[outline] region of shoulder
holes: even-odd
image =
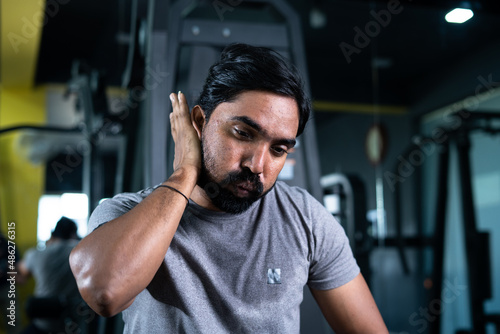
[[[313,234],[342,236],[344,233],[342,226],[340,224],[326,208],[324,205],[315,198],[305,189],[298,187],[289,185],[283,182],[277,182],[275,186],[274,196],[277,198],[274,204],[280,211],[285,212],[288,218],[291,218],[295,221],[301,221],[304,226]]]
[[[327,213],[327,211],[323,204],[315,198],[306,190],[302,188],[295,186],[291,186],[282,181],[277,181],[275,185],[274,194],[276,201],[288,206],[290,208],[294,208],[302,212],[310,212],[311,216],[318,212],[323,212]]]
[[[35,248],[29,248],[24,255],[23,261],[21,261],[25,264],[26,268],[27,266],[30,270],[32,266],[36,261],[36,257],[40,254],[40,251]]]
[[[91,214],[88,225],[89,233],[101,225],[122,215],[129,211],[144,199],[156,188],[150,187],[137,192],[127,192],[118,194],[111,198],[105,200],[100,203]]]
[[[337,229],[338,223],[322,203],[312,196],[307,190],[278,181],[275,186],[269,199],[266,200],[265,207],[271,215],[279,215],[288,224],[299,225],[309,233],[317,233],[326,228],[332,228]]]
[[[286,183],[282,181],[277,181],[274,188],[274,192],[275,192],[277,197],[282,198],[287,197],[293,200],[299,200],[316,201],[316,199],[306,190],[302,188],[295,186],[291,186]]]
[[[109,199],[104,200],[98,207],[111,207],[115,206],[124,207],[130,209],[134,207],[150,194],[156,187],[150,187],[136,192],[126,192],[118,194],[113,197]]]
[[[35,248],[33,247],[34,248],[30,248],[26,251],[25,256],[25,258],[33,257],[34,256],[38,253],[40,252]]]

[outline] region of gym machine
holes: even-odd
[[[373,249],[375,240],[372,236],[370,224],[366,218],[367,210],[366,190],[363,181],[356,175],[330,174],[322,177],[320,182],[324,192],[324,204],[327,209],[337,219],[344,229],[349,240],[351,248],[362,273],[368,284],[371,282],[370,253]]]
[[[435,287],[432,294],[432,298],[441,298],[443,273],[444,245],[446,213],[448,170],[450,159],[449,150],[452,143],[456,146],[458,154],[458,160],[461,189],[461,199],[466,255],[472,328],[468,333],[485,333],[487,323],[495,324],[497,333],[500,333],[500,314],[485,314],[484,301],[492,297],[491,288],[491,278],[489,240],[489,233],[479,231],[477,227],[476,216],[472,186],[470,155],[470,134],[474,131],[481,131],[492,134],[500,134],[500,129],[491,125],[491,121],[500,119],[500,113],[476,112],[471,113],[467,112],[468,117],[462,123],[460,127],[446,131],[447,136],[441,147],[438,171],[439,179],[435,220],[433,281]],[[432,328],[432,333],[439,333],[440,321],[435,321]],[[455,117],[461,117],[459,111]]]
[[[448,128],[439,128],[440,134],[437,138],[419,137],[406,151],[401,161],[408,161],[409,155],[426,142],[431,142],[438,147],[438,167],[436,196],[437,200],[434,219],[434,235],[429,238],[421,236],[417,238],[404,238],[401,234],[402,219],[401,214],[401,196],[400,181],[395,184],[397,245],[403,266],[408,273],[408,268],[403,248],[410,246],[422,247],[431,246],[433,251],[432,278],[432,287],[429,300],[441,300],[443,287],[443,273],[447,202],[449,197],[448,188],[450,157],[450,149],[453,144],[457,148],[460,184],[460,194],[462,213],[462,223],[464,228],[466,261],[472,329],[459,331],[459,333],[473,333],[482,334],[486,333],[486,325],[492,323],[496,328],[496,333],[500,333],[500,314],[486,314],[484,308],[484,302],[492,297],[489,240],[489,233],[478,231],[472,185],[470,154],[471,143],[470,138],[471,133],[480,131],[494,135],[500,134],[500,127],[494,126],[494,121],[500,120],[500,113],[460,111],[448,116],[460,120],[459,125]],[[434,334],[441,333],[441,311],[433,314],[433,320],[429,324],[429,333]],[[397,175],[402,162],[398,162],[393,175]]]
[[[339,221],[344,228],[349,239],[353,252],[369,284],[371,271],[369,266],[370,254],[378,247],[393,247],[397,249],[402,269],[405,275],[411,275],[410,268],[405,249],[410,248],[423,249],[427,247],[432,248],[432,277],[426,281],[426,287],[430,289],[428,297],[428,306],[432,301],[442,301],[443,282],[444,274],[443,270],[445,245],[448,192],[449,169],[451,161],[450,149],[453,144],[458,152],[462,222],[464,230],[464,240],[472,329],[456,331],[461,334],[476,333],[486,333],[486,324],[494,324],[496,333],[500,334],[500,313],[486,314],[483,303],[492,297],[490,255],[490,242],[489,233],[478,230],[472,188],[472,179],[469,153],[471,145],[470,134],[479,131],[494,135],[500,134],[500,113],[463,111],[448,115],[448,119],[461,119],[460,124],[449,128],[439,128],[439,138],[416,137],[414,141],[401,155],[394,167],[391,175],[395,178],[394,187],[394,206],[395,236],[385,237],[382,243],[373,234],[374,229],[366,218],[366,198],[364,186],[359,177],[351,175],[332,174],[321,177],[321,184],[324,190],[325,206]],[[437,201],[434,214],[434,232],[432,236],[425,236],[420,225],[416,236],[403,236],[403,196],[402,185],[410,175],[401,172],[411,159],[411,155],[429,142],[436,146],[435,151],[438,155],[438,165],[436,197]],[[433,312],[432,321],[428,321],[428,329],[430,334],[440,334],[442,312]],[[410,173],[412,177],[420,177],[419,173]]]

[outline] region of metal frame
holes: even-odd
[[[324,192],[339,185],[341,186],[344,197],[345,205],[344,209],[345,221],[340,223],[344,228],[354,255],[366,281],[370,286],[372,272],[370,266],[370,254],[373,249],[374,238],[368,234],[369,225],[366,216],[367,209],[366,190],[363,181],[355,175],[333,174],[324,175],[320,180],[321,185]]]
[[[458,154],[459,175],[461,188],[460,192],[461,198],[466,255],[469,298],[473,333],[482,334],[486,333],[486,323],[495,323],[497,333],[500,333],[500,314],[485,314],[484,301],[491,298],[491,279],[489,245],[489,233],[479,232],[477,227],[472,180],[470,156],[470,131],[481,130],[493,133],[500,133],[500,129],[486,128],[482,125],[474,123],[480,120],[500,119],[500,113],[474,112],[469,117],[459,128],[447,131],[447,139],[442,145],[439,160],[438,172],[439,179],[436,208],[434,242],[433,285],[431,300],[441,300],[443,273],[444,251],[447,199],[448,201],[448,183],[450,159],[450,144],[455,143]],[[430,327],[430,333],[440,333],[441,314],[437,314]]]
[[[167,179],[171,168],[169,164],[172,154],[164,148],[172,148],[168,113],[172,110],[167,95],[176,89],[176,73],[179,63],[179,55],[180,47],[184,45],[201,46],[223,46],[236,41],[244,42],[273,48],[277,51],[283,53],[289,52],[294,63],[300,72],[304,80],[306,93],[310,94],[305,56],[300,21],[298,16],[284,0],[246,0],[245,3],[264,3],[272,5],[286,19],[286,24],[276,24],[223,22],[186,18],[187,14],[201,2],[189,0],[181,0],[171,4],[167,1],[155,1],[151,7],[151,16],[153,20],[150,28],[149,53],[147,64],[149,68],[165,71],[169,74],[155,89],[148,92],[148,98],[146,109],[148,115],[147,130],[145,186],[160,183]],[[316,141],[316,134],[314,122],[310,121],[300,139],[302,146],[301,153],[296,155],[303,160],[304,170],[302,174],[305,179],[300,185],[309,190],[314,197],[321,201],[322,191],[319,182],[320,175],[319,157]],[[192,32],[195,25],[202,32],[198,34]],[[230,30],[229,36],[222,33],[225,28]]]
[[[148,14],[149,18],[148,36],[146,58],[146,69],[163,71],[167,71],[167,80],[160,80],[153,90],[147,90],[144,110],[146,132],[145,130],[144,161],[144,172],[143,187],[157,183],[163,182],[167,177],[167,152],[165,148],[167,143],[167,136],[170,132],[170,127],[168,114],[170,106],[168,97],[173,81],[172,66],[176,66],[175,61],[175,56],[172,60],[167,50],[167,40],[171,41],[173,38],[167,39],[167,29],[169,20],[167,14],[170,10],[170,1],[165,1],[151,0]],[[175,36],[178,32],[174,30],[168,30],[171,37]]]
[[[449,193],[448,184],[450,161],[450,151],[452,144],[456,147],[458,154],[459,178],[461,187],[460,191],[464,233],[469,298],[472,323],[472,331],[460,331],[460,333],[476,333],[481,334],[486,332],[486,324],[493,323],[496,327],[496,333],[500,334],[500,314],[485,314],[484,301],[491,298],[491,278],[489,240],[489,233],[480,232],[477,227],[472,180],[470,154],[470,133],[477,130],[499,135],[500,129],[486,126],[481,121],[494,119],[500,120],[500,113],[484,112],[475,111],[466,118],[458,128],[444,129],[445,140],[439,144],[438,171],[438,181],[436,195],[437,199],[434,218],[435,233],[432,238],[428,238],[420,236],[415,239],[403,237],[401,233],[401,226],[402,222],[399,183],[395,186],[396,205],[396,221],[397,239],[395,245],[399,250],[403,267],[407,274],[409,270],[403,249],[408,246],[415,246],[420,247],[431,246],[433,250],[432,279],[432,289],[429,296],[429,301],[438,301],[442,300],[444,259],[447,211],[447,204]],[[441,332],[441,312],[433,315],[433,319],[429,325],[429,333],[436,334]],[[413,144],[404,155],[405,157],[419,145]],[[432,140],[432,138],[419,138],[423,141],[427,139]],[[398,170],[399,162],[394,170]],[[460,109],[456,114],[460,115]]]

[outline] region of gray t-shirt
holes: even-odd
[[[252,204],[246,212],[236,215],[207,210],[190,201],[163,262],[149,286],[137,296],[132,305],[123,312],[126,333],[298,333],[300,328],[300,304],[303,298],[303,288],[306,284],[311,288],[325,290],[338,287],[350,281],[358,274],[359,270],[342,227],[323,206],[305,191],[278,181],[275,186],[266,196]],[[124,193],[103,202],[91,216],[89,230],[93,230],[102,224],[124,214],[151,193],[153,189],[149,188],[137,193]],[[147,225],[147,221],[136,223]]]

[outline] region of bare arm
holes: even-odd
[[[75,247],[70,256],[70,264],[83,298],[96,312],[104,316],[112,316],[127,308],[135,298],[151,281],[162,262],[178,226],[187,203],[185,198],[171,189],[162,187],[155,190],[139,204],[127,213],[103,225],[88,235]],[[170,116],[172,132],[175,143],[174,173],[164,184],[176,188],[189,198],[196,184],[201,164],[201,152],[198,134],[192,124],[184,95],[171,94],[173,110]]]
[[[311,289],[312,293],[316,300],[326,319],[334,331],[339,334],[344,333],[389,333],[381,316],[369,289],[362,275],[360,274],[348,283],[340,287],[329,290],[317,290]]]

